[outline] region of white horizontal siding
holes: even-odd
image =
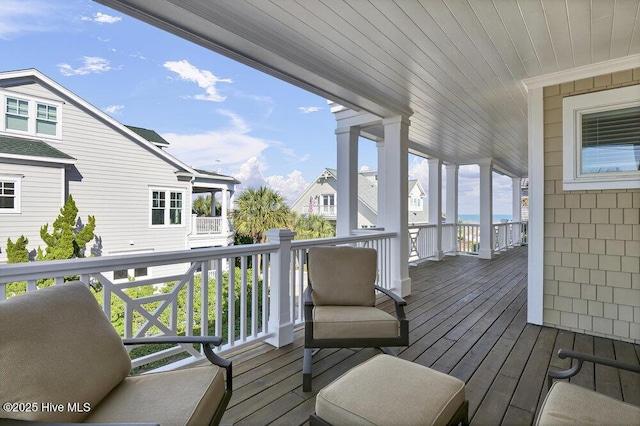
[[[63,188],[62,171],[61,167],[44,167],[29,165],[2,163],[0,167],[0,174],[18,174],[23,175],[21,182],[21,214],[0,214],[0,246],[3,250],[0,254],[0,262],[6,262],[6,249],[7,239],[11,238],[14,243],[22,234],[29,239],[29,250],[35,249],[39,246],[45,247],[39,235],[40,227],[47,223],[51,226],[58,214],[61,207],[62,194]]]

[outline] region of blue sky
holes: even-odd
[[[171,143],[168,151],[190,165],[236,176],[247,187],[268,184],[292,202],[326,167],[336,167],[335,122],[325,99],[315,95],[88,0],[0,0],[0,70],[35,68],[122,123],[156,130]],[[462,166],[460,172],[459,213],[466,214],[478,213],[478,174],[476,166]],[[511,213],[511,179],[494,174],[494,213]],[[376,168],[376,143],[364,140],[360,142],[359,165],[364,168]],[[410,173],[427,188],[427,160],[410,156]]]

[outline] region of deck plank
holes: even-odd
[[[410,347],[397,349],[400,357],[446,372],[465,381],[471,424],[476,425],[531,425],[537,415],[538,408],[546,393],[546,373],[548,369],[567,369],[570,365],[570,360],[559,360],[557,350],[562,348],[611,357],[640,365],[640,345],[527,324],[527,266],[527,247],[518,247],[502,253],[490,261],[470,256],[450,256],[439,262],[429,261],[410,267],[413,293],[406,298],[408,304],[405,311],[410,321]],[[304,330],[299,326],[294,333],[294,342],[278,350],[260,342],[227,354],[234,362],[234,393],[222,424],[277,425],[307,425],[309,416],[314,411],[317,392],[345,372],[380,352],[375,349],[324,349],[313,358],[313,392],[302,392],[302,372]],[[571,381],[640,406],[640,375],[591,366],[586,362],[582,372]],[[380,297],[378,306],[388,312],[394,312],[393,302]]]

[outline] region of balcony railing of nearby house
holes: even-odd
[[[373,247],[379,251],[379,284],[390,289],[390,243],[395,233],[372,231],[362,232],[350,237],[292,241],[292,233],[279,234],[277,230],[269,236],[271,243],[121,256],[115,256],[6,265],[0,268],[0,300],[23,291],[33,291],[42,286],[51,284],[59,285],[70,279],[78,279],[98,289],[95,295],[106,314],[124,337],[137,338],[153,335],[222,335],[225,343],[217,350],[224,351],[255,341],[275,339],[282,322],[297,324],[303,321],[302,293],[306,284],[305,255],[307,248],[316,245],[349,245]],[[165,359],[184,358],[185,351],[190,357],[173,362],[173,367],[201,359],[203,355],[190,344],[165,349],[133,359],[134,367]],[[122,282],[113,279],[113,270],[153,268],[152,278]],[[162,275],[161,270],[171,271]]]
[[[441,248],[442,254],[450,254],[457,253],[477,255],[480,247],[480,224],[442,224],[442,241]],[[436,241],[436,224],[431,224],[409,226],[410,261],[429,259],[437,257],[438,253]],[[497,252],[521,244],[527,244],[527,222],[493,223],[493,251]]]
[[[317,207],[318,211],[318,214],[325,216],[336,216],[337,214],[337,209],[335,205],[321,205]]]
[[[193,216],[195,225],[193,227],[198,235],[209,234],[218,234],[223,232],[222,225],[223,217]]]

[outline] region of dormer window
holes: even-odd
[[[0,131],[23,134],[40,137],[53,138],[61,138],[60,119],[60,105],[55,102],[36,99],[32,99],[15,96],[14,94],[0,92],[4,106],[2,110],[2,120],[0,126]]]

